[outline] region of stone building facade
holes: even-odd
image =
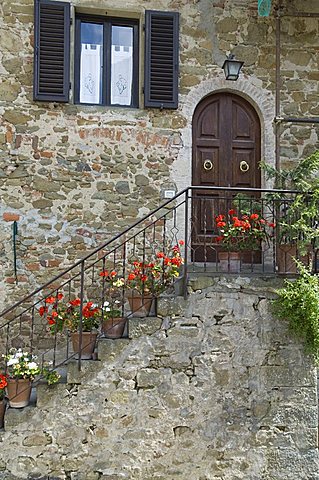
[[[86,251],[107,239],[160,204],[165,188],[178,191],[192,184],[193,114],[202,100],[220,91],[244,99],[255,111],[260,123],[260,159],[275,166],[276,131],[281,165],[288,166],[318,148],[318,126],[312,123],[280,122],[274,117],[315,117],[319,113],[318,93],[319,6],[317,0],[281,0],[280,84],[279,88],[280,112],[276,111],[276,1],[269,17],[258,17],[257,0],[131,0],[115,2],[111,0],[75,0],[71,2],[70,56],[69,65],[71,74],[70,99],[66,103],[34,100],[34,0],[2,0],[0,7],[0,222],[0,268],[1,309],[82,256]],[[138,50],[137,107],[82,105],[76,102],[76,91],[74,79],[75,59],[75,20],[79,14],[121,18],[134,20],[138,28],[139,45]],[[144,107],[145,34],[143,28],[146,10],[179,12],[179,68],[178,109]],[[226,81],[221,66],[230,51],[245,63],[238,82]],[[16,248],[17,277],[15,277],[12,221],[17,219],[18,237]],[[266,183],[261,173],[261,185],[265,187]]]

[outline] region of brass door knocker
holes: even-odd
[[[207,171],[212,170],[213,168],[213,164],[211,160],[207,159],[204,161],[203,168]]]
[[[250,167],[248,163],[245,161],[241,161],[239,166],[240,170],[240,171],[244,173],[248,171]]]

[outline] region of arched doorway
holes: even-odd
[[[259,118],[253,106],[243,98],[235,94],[226,92],[219,92],[203,99],[198,105],[193,116],[192,131],[193,146],[192,167],[192,185],[204,186],[260,188],[261,184],[261,175],[259,166],[261,151],[261,130]],[[192,239],[193,259],[197,261],[215,261],[214,249],[208,254],[207,245],[212,242],[214,215],[218,203],[218,198],[224,196],[224,192],[216,192],[212,195],[208,190],[194,191],[193,210],[193,232]],[[212,196],[212,200],[207,199],[207,195]]]

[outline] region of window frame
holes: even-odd
[[[139,108],[139,20],[117,17],[111,17],[76,13],[75,18],[75,31],[74,54],[74,104],[98,107],[105,106],[110,107]],[[80,77],[81,35],[81,22],[103,24],[103,64],[110,73],[109,75],[103,73],[102,84],[102,103],[96,104],[80,102]],[[111,95],[111,56],[112,26],[128,26],[133,28],[133,63],[132,86],[132,96],[130,105],[114,104],[110,103]]]

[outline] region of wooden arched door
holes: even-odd
[[[193,118],[193,149],[192,172],[192,185],[204,186],[261,188],[261,178],[259,166],[261,134],[260,123],[257,113],[251,104],[240,96],[225,92],[221,92],[207,97],[197,106]],[[197,261],[215,261],[214,248],[210,251],[205,247],[213,242],[214,213],[218,212],[219,198],[226,196],[224,192],[216,192],[212,195],[210,191],[194,191],[193,212],[192,210],[193,224],[192,244],[193,252],[193,259]],[[212,196],[211,200],[207,199],[207,195]]]

